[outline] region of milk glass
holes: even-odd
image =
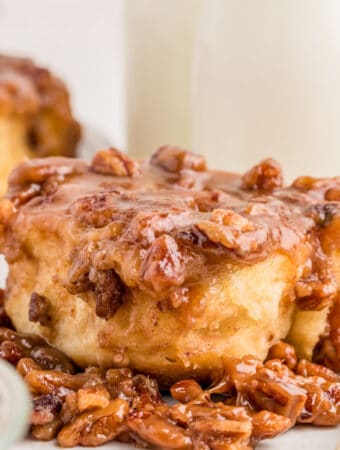
[[[163,144],[177,144],[186,147],[191,147],[191,112],[192,70],[193,50],[197,28],[197,17],[201,0],[125,0],[126,58],[127,63],[126,80],[127,142],[127,146],[129,153],[136,157],[143,158],[149,156],[154,149]]]
[[[192,147],[206,156],[212,166],[238,171],[243,171],[262,158],[272,156],[281,162],[289,179],[304,174],[327,176],[339,174],[340,164],[340,0],[202,0],[201,10],[194,53],[192,81]]]

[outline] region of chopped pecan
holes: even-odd
[[[340,201],[340,188],[329,188],[325,193],[325,200],[330,201]]]
[[[25,353],[15,342],[9,341],[5,341],[0,344],[0,358],[2,358],[14,365],[17,365],[20,360],[21,359],[25,357]]]
[[[48,299],[44,296],[34,292],[31,296],[29,304],[29,313],[28,311],[30,321],[39,323],[42,326],[48,326],[51,320],[50,311],[50,305]]]
[[[220,209],[214,209],[211,214],[210,219],[212,221],[222,225],[229,226],[237,228],[240,232],[253,231],[256,229],[255,225],[246,218],[237,213],[232,210]]]
[[[73,375],[53,370],[38,370],[34,369],[25,374],[25,380],[31,392],[38,395],[53,394],[64,396],[71,391],[76,391],[84,387],[92,385],[90,383],[99,384],[98,376],[84,373]]]
[[[80,412],[88,411],[93,409],[106,407],[110,400],[110,396],[109,391],[102,385],[90,387],[83,389],[79,389],[77,393],[77,407]]]
[[[21,358],[17,365],[17,370],[20,375],[24,378],[25,378],[28,373],[33,370],[41,370],[41,367],[32,360],[34,359],[28,358]]]
[[[289,418],[274,413],[269,411],[264,410],[254,414],[252,418],[252,439],[256,442],[265,439],[270,439],[281,434],[291,428],[293,424]]]
[[[181,401],[171,407],[162,400],[156,380],[143,375],[133,375],[130,369],[108,369],[90,367],[83,373],[73,375],[51,370],[42,370],[32,359],[21,358],[16,368],[25,379],[31,392],[35,395],[31,420],[33,437],[43,440],[53,439],[58,432],[58,441],[61,446],[68,447],[79,445],[93,446],[114,440],[159,448],[215,450],[229,449],[248,450],[260,440],[273,437],[285,431],[297,422],[325,426],[333,426],[340,423],[340,377],[324,367],[302,360],[297,364],[295,353],[289,345],[282,342],[274,345],[269,353],[271,358],[263,364],[258,358],[247,356],[241,359],[225,358],[225,376],[205,392],[194,380],[182,380],[171,387],[172,398]],[[25,339],[10,330],[6,331],[0,329],[0,342],[14,344]],[[30,336],[25,348],[30,352],[35,338]]]
[[[324,372],[327,379],[322,377],[322,372],[319,368],[306,365],[306,363],[297,366],[299,373],[314,373],[318,376],[302,376],[294,373],[286,366],[276,359],[268,361],[263,365],[259,362],[256,366],[247,359],[236,359],[226,358],[225,363],[227,376],[237,390],[240,402],[246,401],[257,410],[265,409],[289,418],[293,424],[297,422],[306,422],[324,426],[333,426],[340,423],[340,381],[332,381],[336,375]]]
[[[71,207],[71,211],[73,216],[77,222],[86,225],[92,226],[96,228],[100,228],[105,226],[112,222],[115,213],[117,209],[117,197],[120,198],[116,192],[109,192],[107,193],[90,195],[76,200]],[[117,230],[119,225],[117,224]]]
[[[46,345],[47,346],[39,346],[35,347],[30,351],[30,355],[33,360],[41,366],[44,370],[54,370],[71,374],[75,374],[75,368],[73,364],[69,358],[63,353],[56,349]]]
[[[135,375],[133,378],[133,385],[135,393],[132,403],[133,408],[138,409],[147,409],[151,406],[156,406],[160,405],[164,403],[160,394],[158,385],[157,380],[143,375]]]
[[[61,410],[62,406],[62,401],[58,396],[49,394],[36,397],[33,401],[33,410],[31,414],[31,421],[32,425],[45,425],[53,421]]]
[[[270,191],[276,188],[282,187],[283,183],[283,179],[281,167],[275,160],[269,158],[264,160],[244,174],[242,177],[242,183],[241,188],[248,190],[266,190]]]
[[[140,268],[141,277],[144,282],[150,285],[154,291],[160,293],[170,286],[179,286],[184,282],[186,274],[185,267],[185,259],[175,239],[169,235],[164,234],[156,239],[154,241],[148,250]]]
[[[130,415],[127,421],[127,425],[130,431],[140,439],[153,446],[159,448],[189,450],[192,448],[192,440],[188,431],[174,424],[169,420],[153,413],[147,413],[142,415]]]
[[[252,253],[255,253],[261,249],[261,244],[267,240],[267,233],[265,229],[255,225],[246,218],[231,210],[216,209],[212,212],[209,220],[204,220],[197,224],[197,228],[207,236],[209,240],[217,244],[221,244],[225,248],[233,251],[240,255]]]
[[[151,164],[158,166],[168,171],[177,173],[184,169],[191,170],[199,172],[206,170],[206,163],[205,158],[201,156],[196,154],[189,151],[184,150],[179,147],[175,146],[166,145],[161,147],[154,152],[150,159]]]
[[[124,421],[128,413],[129,409],[128,403],[124,400],[120,399],[114,399],[109,402],[107,406],[93,411],[82,413],[60,431],[58,435],[58,443],[63,447],[72,447],[77,445],[90,446],[95,446],[100,445],[113,439],[124,430]]]
[[[182,403],[187,403],[200,397],[203,393],[201,386],[194,380],[183,380],[173,384],[170,391],[172,397],[178,401]]]
[[[31,433],[34,438],[41,441],[49,441],[55,438],[62,427],[63,425],[62,421],[60,419],[56,419],[44,425],[33,425],[31,428]]]
[[[18,333],[8,328],[0,327],[0,343],[7,341],[11,341],[15,343],[19,347],[24,350],[30,350],[37,346],[42,346],[47,345],[46,341],[42,338],[36,335],[30,334]]]
[[[334,426],[340,424],[340,382],[329,382],[319,377],[302,377],[297,379],[297,382],[304,388],[307,393],[307,398],[303,409],[298,419],[298,422],[303,423],[312,423],[319,426]]]
[[[300,387],[295,383],[294,379],[289,376],[289,369],[286,370],[282,363],[278,362],[270,367],[263,367],[259,360],[255,367],[254,361],[225,358],[225,365],[226,372],[232,381],[238,393],[243,397],[247,398],[249,402],[257,408],[271,411],[289,418],[294,424],[302,411],[307,398],[305,390]]]
[[[116,149],[112,147],[106,150],[98,151],[95,155],[92,160],[91,167],[94,172],[106,175],[111,175],[123,177],[128,176],[134,176],[139,174],[140,172],[139,166],[137,162],[131,159],[126,155]]]
[[[96,315],[99,317],[107,320],[114,315],[121,305],[123,300],[124,292],[124,286],[121,280],[114,270],[110,269],[105,271],[93,270],[89,271],[89,279],[92,284],[94,292],[96,305],[95,307]]]
[[[86,163],[76,160],[66,163],[64,158],[54,158],[53,163],[48,163],[43,159],[36,159],[23,162],[12,172],[9,178],[9,197],[15,206],[23,204],[32,198],[38,195],[42,192],[44,183],[53,178],[54,182],[59,184],[63,182],[67,176],[84,173],[87,169]]]
[[[297,364],[297,356],[294,347],[284,342],[280,341],[272,346],[269,351],[267,358],[269,360],[274,359],[278,359],[285,364],[286,364],[289,369],[294,369]]]

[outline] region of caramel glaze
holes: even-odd
[[[65,285],[69,292],[80,295],[84,300],[95,297],[97,314],[105,319],[111,317],[119,307],[128,288],[137,287],[157,299],[162,308],[177,307],[190,299],[190,288],[206,273],[231,259],[243,264],[254,264],[276,251],[284,252],[298,264],[300,278],[296,286],[296,301],[299,308],[307,310],[330,308],[337,296],[338,286],[329,255],[340,248],[340,178],[327,179],[299,178],[290,186],[283,186],[281,168],[275,161],[267,159],[242,176],[220,171],[208,170],[202,157],[176,147],[166,146],[157,150],[148,161],[137,163],[114,149],[98,152],[91,163],[59,157],[29,161],[17,166],[9,180],[9,192],[1,207],[1,220],[5,237],[2,248],[9,262],[18,258],[21,243],[14,240],[15,230],[24,229],[31,225],[52,229],[57,233],[60,216],[68,221],[68,236],[73,242],[72,267]],[[340,346],[338,337],[336,350],[340,359]],[[330,333],[338,336],[339,332],[333,329]]]
[[[69,94],[66,87],[62,81],[52,75],[47,69],[37,66],[29,59],[12,57],[0,54],[0,115],[25,117],[28,123],[27,141],[31,150],[37,156],[58,155],[73,156],[75,152],[75,147],[80,137],[80,125],[73,119],[70,104]]]

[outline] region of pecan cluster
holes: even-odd
[[[24,379],[33,397],[33,405],[31,417],[31,433],[37,440],[50,440],[56,438],[61,447],[96,446],[115,440],[141,447],[176,449],[223,450],[221,449],[250,450],[261,440],[274,437],[290,428],[297,422],[328,426],[340,424],[340,377],[327,368],[304,360],[298,362],[294,349],[283,341],[273,346],[265,363],[251,356],[240,359],[225,358],[225,375],[205,391],[196,381],[188,379],[177,382],[170,389],[171,396],[177,403],[170,405],[165,402],[160,393],[156,380],[144,375],[134,375],[130,369],[106,369],[91,367],[82,372],[75,373],[75,367],[61,354],[47,345],[42,339],[34,336],[20,335],[10,329],[0,328],[0,355],[15,366]]]

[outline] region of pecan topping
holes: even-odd
[[[50,313],[49,314],[50,307],[48,299],[46,297],[34,292],[31,296],[29,306],[29,319],[30,321],[39,323],[42,326],[48,326],[51,320]]]
[[[270,191],[276,188],[282,187],[283,183],[283,178],[282,174],[281,167],[275,160],[269,158],[264,160],[244,174],[242,177],[242,188],[246,190],[266,190]]]
[[[51,182],[56,186],[65,181],[66,177],[73,175],[84,173],[87,168],[86,164],[80,161],[74,160],[70,163],[66,158],[56,157],[50,159],[49,164],[43,159],[36,159],[23,162],[14,169],[9,178],[9,188],[8,195],[16,207],[25,203],[32,198],[45,192],[44,185],[46,182],[47,191],[51,190]],[[56,190],[53,188],[52,193]]]
[[[206,169],[206,163],[205,158],[201,156],[186,150],[181,149],[180,147],[167,145],[159,148],[151,157],[151,164],[159,166],[167,171],[177,173],[184,169],[187,169],[198,172],[205,171]]]
[[[91,167],[94,172],[106,175],[112,175],[121,177],[138,175],[140,172],[139,166],[137,162],[131,159],[126,155],[114,148],[108,148],[110,149],[98,151],[93,158],[91,165]]]

